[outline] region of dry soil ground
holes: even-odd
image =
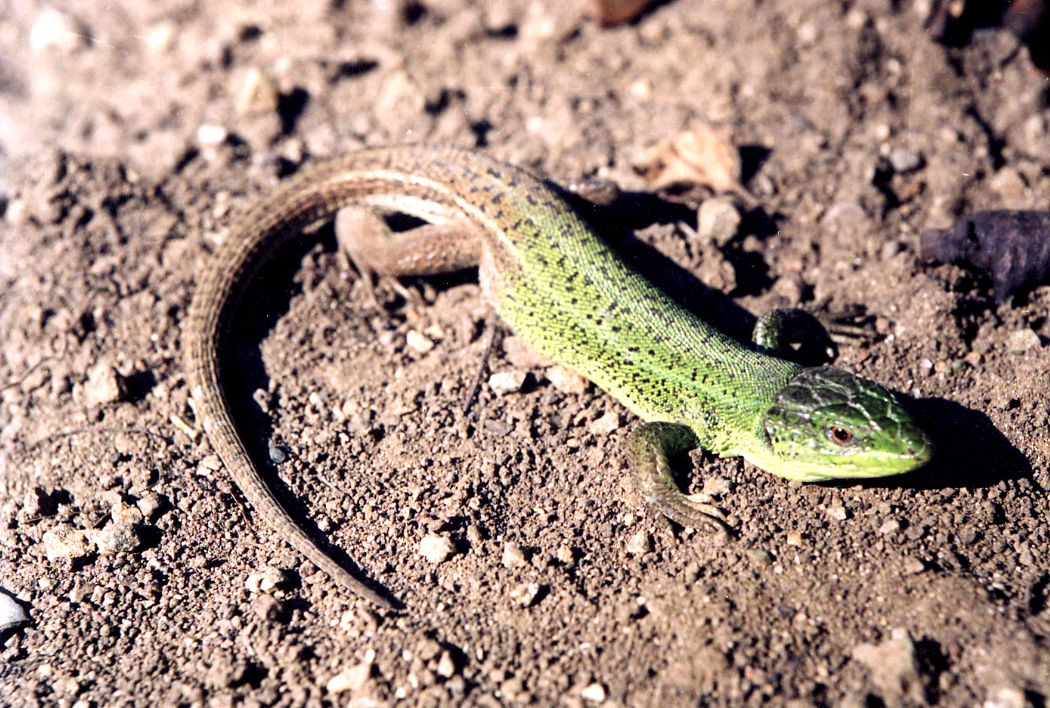
[[[923,33],[928,1],[669,0],[629,25],[602,30],[577,3],[428,0],[403,7],[355,0],[131,2],[0,0],[0,589],[18,598],[32,622],[0,633],[0,705],[25,706],[560,705],[1045,706],[1050,696],[1050,532],[1047,527],[1050,450],[1050,285],[996,305],[986,278],[954,266],[923,266],[916,256],[919,231],[981,208],[1047,208],[1050,185],[1048,82],[1008,33],[985,31],[964,48],[943,48]],[[252,202],[309,159],[369,145],[421,141],[475,147],[563,182],[590,175],[613,179],[635,196],[603,219],[637,227],[638,238],[688,272],[654,277],[738,336],[768,307],[800,304],[831,315],[858,311],[875,336],[842,347],[835,363],[908,394],[940,449],[933,463],[913,474],[869,484],[793,485],[736,460],[683,460],[686,483],[714,490],[741,530],[738,539],[670,526],[641,507],[624,472],[621,444],[634,418],[600,390],[567,391],[535,367],[521,392],[499,394],[486,384],[469,417],[458,406],[482,358],[486,312],[470,277],[407,282],[423,299],[411,307],[384,289],[379,311],[334,250],[330,228],[284,255],[243,312],[243,344],[230,351],[240,427],[264,454],[268,440],[288,459],[265,468],[299,520],[406,603],[404,611],[377,612],[339,588],[259,525],[193,428],[179,346],[194,284],[216,241]],[[745,184],[756,199],[733,239],[717,244],[691,230],[703,189],[653,196],[632,166],[656,142],[702,124],[730,130],[745,159]],[[64,548],[64,543],[132,519],[133,548]],[[457,553],[436,566],[419,554],[420,539],[437,534],[453,540]],[[496,373],[516,369],[503,346],[489,363]]]

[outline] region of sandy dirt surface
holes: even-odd
[[[965,47],[943,48],[924,34],[928,1],[670,0],[629,25],[602,30],[578,3],[425,1],[391,9],[381,2],[7,2],[0,4],[0,587],[32,621],[0,631],[0,706],[686,706],[691,705],[1044,707],[1050,697],[1050,472],[1050,285],[996,304],[986,277],[956,266],[923,266],[917,256],[918,233],[977,209],[1047,208],[1050,186],[1050,86],[1009,33],[982,31]],[[180,352],[186,313],[198,273],[238,215],[307,160],[370,145],[420,141],[475,147],[565,183],[585,176],[613,179],[634,198],[594,219],[632,227],[643,244],[679,267],[653,275],[675,295],[741,337],[759,312],[787,304],[858,317],[874,335],[842,346],[835,363],[911,396],[940,453],[924,470],[868,484],[803,485],[697,452],[681,463],[684,486],[712,491],[739,527],[739,538],[675,527],[642,507],[625,472],[622,444],[634,416],[593,386],[578,391],[541,366],[523,366],[505,341],[488,362],[492,373],[527,371],[522,389],[504,394],[485,382],[469,415],[459,405],[481,361],[489,317],[472,276],[406,281],[417,304],[382,286],[378,310],[336,249],[330,226],[286,251],[250,294],[228,358],[239,425],[292,514],[341,562],[354,563],[406,604],[402,611],[376,611],[341,589],[261,526],[195,429]],[[744,183],[755,199],[732,238],[716,242],[694,229],[703,187],[652,194],[633,166],[657,142],[702,125],[728,131],[744,157]],[[425,537],[450,540],[453,554],[436,564],[419,553]]]

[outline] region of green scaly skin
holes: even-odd
[[[877,477],[905,472],[927,462],[934,448],[891,392],[879,385],[830,367],[804,368],[737,343],[680,306],[621,260],[569,207],[558,188],[522,170],[474,152],[448,148],[411,146],[368,150],[312,165],[254,208],[228,236],[201,281],[188,316],[186,358],[198,417],[222,460],[253,505],[285,539],[338,580],[377,604],[390,604],[327,557],[295,524],[267,487],[240,440],[227,409],[218,360],[225,330],[247,279],[277,247],[307,226],[349,205],[390,210],[417,216],[437,226],[410,234],[358,235],[350,249],[355,261],[394,275],[442,272],[477,263],[484,296],[509,326],[544,354],[590,379],[645,421],[632,432],[629,456],[640,494],[664,514],[690,525],[721,521],[720,513],[678,490],[668,470],[667,456],[697,446],[723,456],[741,456],[773,474],[801,481]]]

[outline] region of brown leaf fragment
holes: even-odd
[[[1050,212],[1001,210],[974,213],[966,216],[948,229],[928,229],[920,235],[921,257],[927,261],[970,265],[988,274],[992,278],[995,301],[1004,302],[1013,292],[1033,287],[1047,280],[1050,275]]]
[[[630,21],[638,17],[648,5],[652,4],[654,0],[591,0],[597,20],[601,26],[606,27],[615,25]]]
[[[755,203],[754,197],[740,184],[741,164],[739,152],[732,143],[730,131],[702,127],[667,138],[646,153],[635,165],[635,169],[649,184],[652,189],[663,189],[674,185],[697,184],[708,187],[716,192],[728,192],[738,195],[750,206]]]

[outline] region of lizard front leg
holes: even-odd
[[[779,357],[805,365],[820,363],[833,359],[836,351],[834,341],[823,323],[810,313],[798,308],[778,308],[769,311],[756,322],[752,336],[756,349],[763,353]],[[799,345],[797,350],[790,345]]]
[[[731,531],[723,513],[709,502],[710,498],[705,494],[686,495],[678,487],[672,476],[668,457],[674,454],[699,447],[699,441],[696,435],[687,425],[665,422],[645,422],[633,429],[628,438],[628,463],[634,475],[636,490],[643,500],[658,512],[683,525],[696,528],[713,525],[721,529]]]

